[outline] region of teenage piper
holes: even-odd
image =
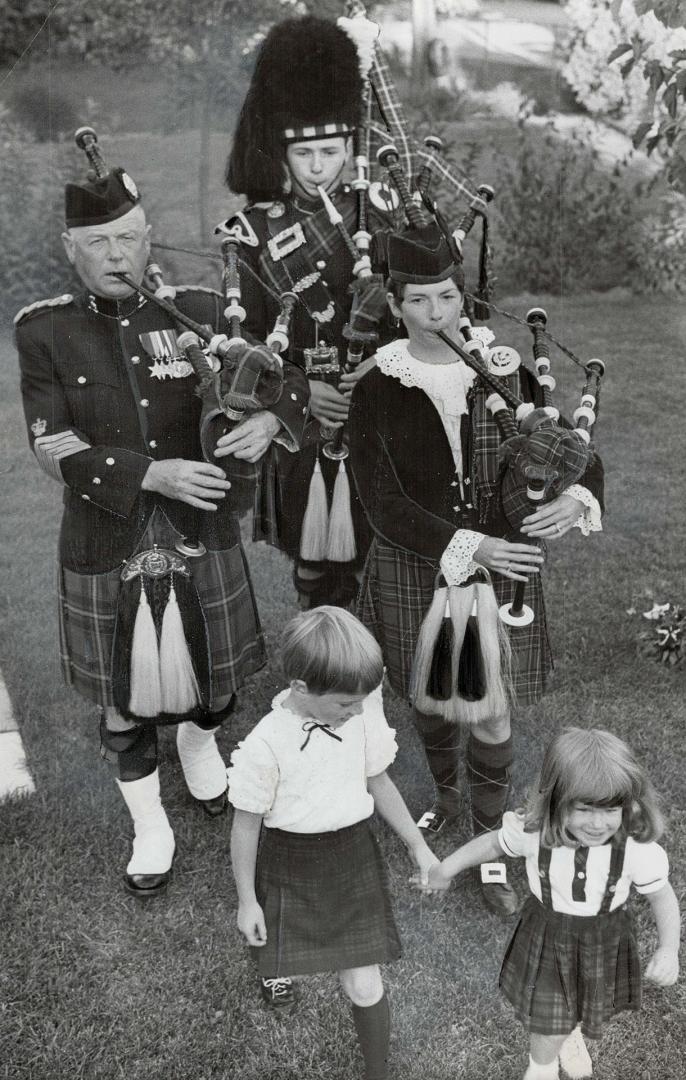
[[[511,600],[517,582],[527,581],[525,599],[536,615],[531,624],[510,630],[513,688],[518,705],[533,703],[541,696],[551,664],[539,572],[544,557],[540,541],[555,542],[576,525],[586,531],[600,528],[603,469],[595,453],[579,483],[525,518],[526,543],[504,539],[511,530],[503,515],[497,489],[486,482],[499,479],[501,433],[485,402],[490,391],[474,383],[475,375],[437,335],[438,330],[465,345],[459,329],[464,283],[463,274],[436,225],[430,224],[388,238],[389,306],[406,327],[409,339],[395,341],[377,351],[376,364],[355,387],[350,419],[352,467],[357,488],[375,533],[366,565],[359,614],[380,641],[391,685],[400,696],[410,699],[410,679],[421,627],[432,605],[438,573],[452,587],[477,581],[482,567],[491,573],[493,586],[481,584],[483,612],[496,615],[478,628],[482,636],[481,665],[493,672],[499,647],[497,606]],[[466,760],[474,833],[498,829],[506,803],[513,752],[508,701],[491,687],[469,690],[485,708],[466,710],[463,726],[469,727]],[[436,787],[436,802],[421,823],[434,834],[458,815],[459,723],[414,704],[413,716]],[[501,914],[511,914],[518,904],[502,865],[482,867],[481,888],[487,907]],[[460,607],[464,640],[474,597],[467,588],[450,590]],[[516,375],[519,396],[528,402],[535,398],[535,379],[522,367]],[[435,678],[442,683],[448,663],[456,673],[458,659],[449,652]]]
[[[372,232],[388,225],[387,206],[374,186],[367,201],[364,153],[359,127],[363,113],[363,68],[371,59],[372,41],[359,48],[342,28],[327,20],[307,15],[274,25],[260,49],[250,87],[235,132],[226,174],[228,188],[247,197],[248,205],[219,228],[236,236],[242,243],[242,257],[255,274],[244,273],[248,329],[262,340],[278,308],[272,296],[296,292],[289,357],[309,373],[311,417],[303,451],[289,458],[277,453],[276,483],[271,482],[271,505],[277,531],[259,533],[278,544],[294,561],[294,582],[302,610],[325,603],[348,605],[354,597],[370,538],[366,518],[352,489],[350,495],[354,542],[343,542],[341,524],[350,486],[340,459],[328,459],[326,445],[347,418],[351,388],[369,364],[363,360],[353,372],[343,372],[348,345],[343,333],[351,311],[351,287],[356,259],[339,226],[332,222],[322,196],[328,196],[346,231],[364,254]],[[354,143],[357,174],[351,184],[344,181]],[[362,20],[362,33],[377,33],[375,25]]]
[[[41,468],[64,487],[64,508],[59,547],[59,612],[62,667],[66,682],[99,707],[102,756],[115,765],[118,785],[134,823],[133,853],[126,869],[125,886],[137,897],[151,897],[166,888],[174,854],[174,836],[161,802],[157,758],[157,724],[178,722],[177,747],[189,792],[212,817],[226,809],[226,770],[214,738],[245,678],[265,664],[265,647],[223,460],[233,451],[219,443],[215,464],[204,461],[200,441],[200,406],[193,369],[178,345],[175,320],[120,279],[121,272],[136,285],[142,281],[150,249],[150,230],[135,184],[123,169],[117,168],[85,183],[66,186],[66,229],[62,236],[67,257],[84,285],[82,291],[29,305],[15,319],[24,406],[30,444]],[[255,462],[276,437],[296,448],[302,433],[308,384],[298,369],[286,364],[284,393],[276,406],[245,421],[238,457]],[[209,289],[178,288],[176,307],[196,322],[225,332],[222,297]],[[127,641],[115,636],[115,623],[130,630]]]

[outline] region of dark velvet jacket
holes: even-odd
[[[374,368],[362,378],[354,390],[350,415],[350,461],[358,493],[373,530],[380,542],[400,548],[436,565],[457,529],[470,529],[491,535],[505,537],[512,532],[499,506],[486,524],[480,521],[479,507],[471,504],[473,473],[469,416],[462,418],[461,435],[464,469],[464,500],[460,495],[460,488],[448,439],[439,414],[429,397],[419,388],[405,386],[397,379]],[[602,509],[603,471],[600,460],[596,454],[579,482],[598,499]],[[528,370],[520,368],[521,397],[525,400],[534,400],[535,380]]]
[[[65,567],[83,573],[96,573],[111,569],[130,556],[157,505],[182,535],[199,538],[209,549],[217,550],[234,544],[239,533],[229,491],[216,512],[200,511],[185,503],[140,488],[151,461],[175,458],[203,461],[199,435],[201,403],[195,392],[197,381],[186,364],[155,363],[155,342],[146,335],[173,328],[173,320],[152,302],[133,309],[133,298],[118,303],[84,294],[38,305],[17,317],[16,337],[21,371],[21,388],[30,443],[43,470],[64,484],[64,511],[60,540],[60,560]],[[296,365],[286,364],[284,393],[272,410],[296,446],[300,444],[309,394],[306,380]],[[226,329],[223,320],[224,299],[212,290],[189,288],[178,291],[176,306],[196,321],[220,332]]]

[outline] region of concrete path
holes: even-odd
[[[35,791],[35,786],[27,765],[23,744],[13,712],[10,699],[3,679],[0,672],[0,800],[10,795],[29,794]]]

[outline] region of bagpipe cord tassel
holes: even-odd
[[[344,461],[340,460],[334,488],[328,527],[328,536],[326,556],[327,560],[340,563],[349,562],[355,559],[357,553],[351,509],[351,497],[349,480]]]
[[[140,580],[140,597],[132,636],[130,670],[130,693],[129,710],[138,717],[156,717],[162,710],[162,693],[160,671],[160,659],[156,631],[142,576]]]
[[[317,455],[312,476],[309,487],[308,497],[301,534],[300,549],[300,557],[305,560],[312,561],[324,561],[327,557],[327,546],[329,519],[327,495],[318,455]]]
[[[201,697],[186,638],[181,615],[172,578],[169,595],[163,616],[160,640],[160,665],[162,704],[162,711],[166,713],[183,714],[189,711],[201,703]]]

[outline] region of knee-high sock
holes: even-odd
[[[423,713],[415,709],[413,713],[413,720],[424,747],[427,760],[436,788],[438,809],[448,818],[457,814],[460,805],[458,784],[460,733],[459,725],[446,722],[442,717]]]
[[[385,992],[380,1000],[370,1007],[352,1006],[353,1019],[365,1065],[365,1080],[388,1080],[388,1060],[390,1037],[390,1009],[388,999]]]
[[[471,734],[469,738],[466,760],[467,772],[469,782],[473,829],[475,836],[498,828],[506,806],[509,788],[510,772],[513,756],[512,736],[499,744],[486,744]]]

